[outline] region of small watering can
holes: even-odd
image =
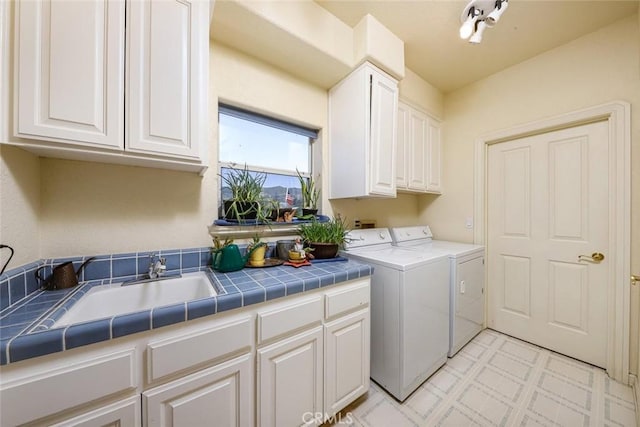
[[[39,273],[41,269],[45,268],[45,266],[39,267],[35,272],[35,276],[41,282],[41,287],[47,290],[53,290],[69,288],[78,285],[78,277],[82,269],[91,261],[95,259],[95,257],[91,257],[81,264],[77,271],[74,271],[73,263],[70,261],[63,263],[53,268],[53,273],[48,278],[44,279]]]
[[[253,251],[257,249],[260,245],[256,246],[249,250],[245,256],[242,256],[238,246],[235,244],[228,244],[220,248],[212,249],[213,258],[212,261],[212,266],[214,270],[222,272],[230,272],[239,270],[244,267]]]

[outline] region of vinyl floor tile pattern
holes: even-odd
[[[334,426],[349,425],[360,427],[471,426],[513,426],[532,427],[536,426],[589,427],[635,427],[635,406],[631,387],[615,382],[601,369],[488,329],[477,336],[423,384],[402,404],[397,401],[372,381],[369,393],[342,411]]]

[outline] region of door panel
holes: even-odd
[[[371,129],[370,192],[375,195],[386,196],[395,196],[396,190],[395,152],[396,148],[396,122],[398,103],[398,91],[396,82],[380,73],[372,71],[371,90],[371,114],[370,123]]]
[[[124,108],[124,31],[125,11],[124,2],[91,1],[87,2],[49,1],[45,2],[24,1],[16,3],[16,30],[17,34],[16,63],[16,91],[17,113],[15,134],[20,137],[71,142],[82,145],[96,145],[103,148],[123,148]]]
[[[199,89],[206,86],[201,85],[203,63],[209,59],[201,56],[200,43],[208,39],[202,34],[208,26],[199,22],[206,14],[203,2],[170,0],[158,2],[132,2],[129,13],[128,54],[127,75],[128,79],[127,148],[136,151],[159,153],[189,157],[198,157],[200,144],[206,144],[206,135],[201,134],[199,123],[198,112],[208,96]]]
[[[551,143],[549,147],[550,167],[550,184],[549,189],[550,215],[549,220],[552,239],[575,239],[584,241],[588,240],[586,223],[588,211],[588,181],[582,178],[588,177],[588,162],[586,156],[588,149],[588,142],[586,138],[577,138]]]
[[[318,420],[314,417],[305,417],[305,414],[323,413],[323,326],[318,326],[307,331],[257,350],[258,386],[258,426],[297,426],[305,424],[314,424]]]
[[[503,300],[501,305],[504,309],[523,316],[529,317],[531,313],[530,300],[531,284],[530,259],[525,257],[521,257],[502,255],[503,269],[503,279],[499,282],[502,284]]]
[[[427,168],[429,143],[428,136],[428,130],[427,126],[428,120],[426,116],[414,110],[410,112],[409,124],[410,122],[409,131],[412,150],[409,161],[409,175],[408,188],[413,190],[422,191],[426,191],[427,183]]]
[[[557,326],[572,328],[577,332],[588,333],[587,321],[588,299],[587,267],[582,265],[577,265],[569,263],[555,262],[550,262],[549,301],[549,321]]]
[[[488,170],[489,326],[503,332],[602,367],[606,366],[607,335],[606,328],[607,321],[608,229],[608,135],[606,122],[598,122],[496,144],[489,147]],[[579,261],[579,255],[589,255],[595,252],[605,253],[605,260],[598,262]]]
[[[504,214],[503,218],[504,228],[504,235],[508,236],[528,238],[530,235],[530,212],[531,208],[530,191],[530,153],[528,147],[517,149],[504,152],[502,157],[503,163],[504,176],[502,180],[504,187]]]
[[[142,393],[143,411],[143,425],[151,427],[194,426],[202,426],[211,425],[213,419],[217,425],[247,427],[254,424],[253,409],[253,355],[247,354],[151,389]]]

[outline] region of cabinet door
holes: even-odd
[[[258,350],[257,354],[258,382],[258,426],[285,427],[313,424],[319,421],[314,415],[323,412],[323,329],[321,325],[308,331],[278,342]]]
[[[208,140],[208,120],[206,116],[208,95],[208,2],[193,0],[169,0],[165,1],[133,1],[128,4],[127,75],[127,149],[140,152],[197,158],[201,156],[201,148],[206,147]]]
[[[137,427],[141,426],[140,403],[140,395],[135,396],[103,407],[55,424],[49,424],[50,427],[111,427]]]
[[[370,347],[370,312],[368,308],[325,324],[325,410],[329,416],[335,414],[357,398],[367,392],[369,388],[370,367],[369,363]]]
[[[409,172],[408,189],[422,192],[426,191],[429,161],[429,138],[428,119],[426,115],[416,110],[412,109],[410,112],[409,126],[410,132],[410,141]]]
[[[125,2],[121,1],[96,0],[92,1],[75,1],[54,0],[50,1],[16,1],[16,44],[15,95],[16,111],[14,133],[18,137],[108,148],[122,148],[124,121],[124,43]]]
[[[395,197],[396,193],[396,174],[395,170],[397,111],[398,107],[398,89],[395,81],[370,67],[371,84],[370,139],[370,153],[369,188],[372,195]]]
[[[410,132],[408,128],[409,122],[410,107],[400,101],[398,104],[397,128],[396,149],[396,185],[398,190],[405,189],[408,185],[408,167],[407,163],[409,158],[409,152]]]
[[[225,426],[252,426],[254,419],[253,379],[252,372],[253,359],[250,353],[169,383],[149,390],[143,393],[143,413],[145,426],[161,426],[182,427],[216,425]]]
[[[440,124],[431,119],[430,119],[428,124],[429,142],[429,153],[428,178],[426,188],[428,192],[439,193],[442,191],[441,184],[441,133]]]

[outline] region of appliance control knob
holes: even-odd
[[[383,240],[385,239],[384,233],[380,232],[379,235],[380,239]]]
[[[427,229],[423,229],[422,231],[424,235],[427,235],[428,234],[426,230]]]

